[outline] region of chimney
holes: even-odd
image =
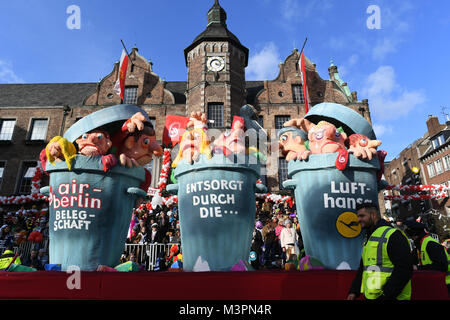
[[[434,136],[436,134],[441,131],[441,126],[440,124],[437,116],[429,115],[429,116],[426,122],[428,130],[428,132],[430,136]]]

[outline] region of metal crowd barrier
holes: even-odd
[[[49,240],[48,238],[44,238],[42,242],[38,244],[28,241],[24,241],[19,244],[19,246],[14,246],[13,249],[15,254],[18,253],[21,260],[22,260],[26,257],[28,257],[33,249],[37,251],[42,248],[46,249],[47,254],[48,256],[48,248]],[[6,247],[2,246],[0,246],[0,253],[1,255],[6,248]]]
[[[124,250],[128,256],[130,253],[134,253],[136,260],[138,264],[144,265],[147,271],[154,271],[158,257],[167,257],[169,254],[170,248],[175,244],[179,246],[181,245],[178,243],[173,243],[161,244],[125,244],[125,248]]]
[[[438,235],[433,233],[429,233],[429,235],[435,239],[436,241],[441,242],[439,240],[439,236]]]
[[[175,244],[180,246],[180,243],[168,243],[166,244],[125,244],[125,248],[124,250],[128,256],[130,253],[134,253],[137,263],[144,265],[146,270],[153,271],[155,268],[158,256],[162,258],[168,256],[171,247]],[[29,256],[32,250],[36,247],[36,243],[28,241],[24,241],[18,246],[13,247],[15,253],[19,253],[22,260]],[[48,255],[48,238],[43,240],[41,244],[38,245],[39,248],[45,248]],[[6,249],[2,246],[0,246],[0,255]],[[120,264],[119,260],[117,264]]]

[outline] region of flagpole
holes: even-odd
[[[126,53],[128,57],[130,62],[131,62],[132,65],[134,65],[134,64],[129,54],[123,41],[122,40],[121,38],[120,40]]]
[[[126,53],[128,57],[130,62],[131,62],[132,66],[137,67],[144,70],[148,70],[138,65],[134,64],[132,58],[131,60],[130,54],[129,54],[123,41],[122,40],[121,38],[120,40]]]
[[[299,63],[302,70],[300,70],[302,77],[302,84],[304,97],[305,103],[304,101],[305,110],[305,114],[307,114],[309,110],[308,95],[308,93],[306,81],[306,74],[303,74],[302,69],[303,71],[304,65],[302,68],[302,63],[301,63],[303,51],[306,44],[308,38],[306,36],[301,50],[299,54],[300,58],[299,59]]]
[[[300,54],[301,55],[303,51],[305,46],[308,39],[307,36],[304,41],[303,45],[301,49]]]

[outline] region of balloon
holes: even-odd
[[[159,206],[162,207],[163,203],[163,199],[159,193],[156,193],[153,198],[151,202],[152,207],[155,208]]]
[[[42,242],[43,238],[43,235],[38,231],[34,231],[32,232],[31,232],[28,238],[28,241],[39,243]]]

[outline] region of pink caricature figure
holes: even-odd
[[[200,155],[203,154],[209,159],[212,157],[209,138],[207,134],[207,118],[205,114],[200,112],[192,112],[191,117],[183,134],[180,141],[178,154],[172,163],[172,168],[177,168],[179,161],[184,160],[191,164],[200,159]]]
[[[335,163],[336,168],[342,171],[346,168],[348,161],[348,152],[345,146],[345,142],[347,138],[346,134],[344,133],[342,129],[338,129],[332,124],[328,122],[324,121],[320,121],[317,125],[311,127],[308,133],[309,144],[309,148],[312,154],[338,153]]]
[[[308,132],[309,148],[312,154],[331,153],[338,152],[341,150],[345,150],[345,141],[347,137],[345,133],[341,130],[336,129],[334,125],[325,121],[320,121],[317,125],[313,126]]]
[[[231,130],[228,130],[223,133],[215,140],[213,144],[214,146],[213,151],[216,155],[221,153],[227,156],[231,154],[245,154],[246,150],[245,141],[245,137],[244,133],[245,127],[244,120],[242,117],[234,116]]]

